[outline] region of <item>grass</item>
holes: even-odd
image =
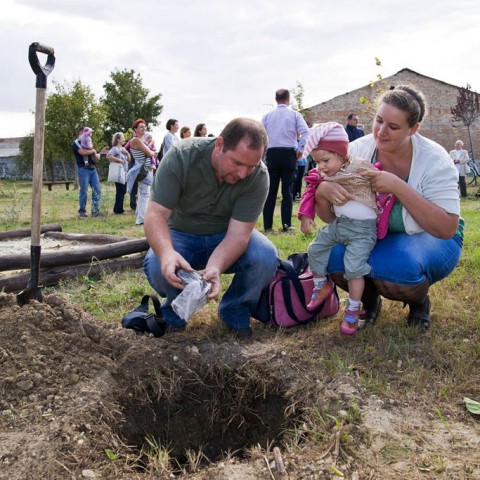
[[[258,330],[259,338],[284,344],[293,348],[303,345],[297,353],[311,363],[315,360],[318,370],[316,375],[333,379],[341,375],[355,375],[368,392],[403,402],[425,407],[427,411],[460,414],[464,410],[460,400],[465,396],[480,401],[480,248],[480,199],[473,196],[477,187],[470,187],[468,199],[462,201],[462,215],[466,221],[464,248],[459,265],[450,276],[432,287],[430,293],[432,301],[432,328],[424,336],[404,326],[407,310],[399,303],[386,300],[378,324],[352,339],[342,337],[338,332],[338,318],[329,319],[292,334]],[[119,322],[123,315],[138,304],[143,294],[153,293],[141,271],[130,271],[96,276],[87,276],[62,282],[56,289],[74,303],[81,304],[83,309],[108,322]],[[54,186],[53,191],[42,190],[42,224],[59,222],[66,233],[105,233],[133,237],[143,237],[143,229],[134,226],[134,215],[115,216],[111,213],[115,196],[114,185],[102,183],[103,200],[101,208],[104,218],[79,219],[77,214],[78,204],[78,190],[66,191],[62,185]],[[31,183],[2,181],[0,185],[0,222],[4,230],[28,228],[30,224]],[[277,211],[273,231],[269,236],[284,259],[291,253],[305,251],[311,239],[297,230],[286,233],[281,233],[281,223]],[[199,339],[223,338],[225,332],[216,315],[217,302],[213,302],[203,311],[193,317],[192,326]],[[338,413],[318,410],[319,414],[309,417],[316,424],[310,428],[321,438],[332,434],[331,416]],[[151,452],[161,471],[166,460],[164,456]],[[223,290],[229,285],[229,276],[223,276],[222,283]],[[343,308],[346,294],[340,292]],[[192,457],[192,465],[198,461]],[[262,230],[261,222],[256,226]],[[357,415],[353,410],[349,415]]]

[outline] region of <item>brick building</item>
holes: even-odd
[[[454,128],[451,123],[451,108],[457,104],[458,87],[420,74],[409,69],[405,68],[393,75],[382,80],[373,89],[370,84],[306,109],[302,112],[307,122],[316,123],[334,121],[345,124],[348,114],[355,113],[359,115],[359,122],[365,126],[365,132],[370,134],[374,110],[373,103],[378,95],[392,85],[408,84],[414,86],[423,93],[427,101],[427,112],[420,129],[421,134],[439,143],[448,151],[454,148],[454,142],[458,139],[464,140],[466,150],[470,150],[470,145],[467,130],[463,125]],[[480,119],[470,128],[477,161],[480,157]],[[363,96],[368,102],[363,104],[360,100]]]

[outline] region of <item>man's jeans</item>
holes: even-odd
[[[254,229],[245,253],[224,273],[235,274],[229,287],[221,299],[219,306],[219,317],[229,326],[235,328],[247,328],[250,323],[250,311],[257,305],[262,289],[269,284],[273,278],[278,264],[276,247],[263,235]],[[172,229],[171,234],[174,249],[183,256],[193,269],[200,270],[205,267],[212,253],[225,236],[225,233],[201,236],[184,233]],[[167,323],[174,325],[183,325],[186,321],[180,318],[172,309],[171,303],[181,291],[170,285],[162,275],[160,262],[151,248],[145,257],[144,270],[150,284],[162,297],[166,297],[166,301],[162,305],[162,312]]]
[[[81,214],[86,212],[88,189],[89,185],[92,189],[92,207],[91,212],[93,215],[98,214],[101,195],[100,183],[96,168],[93,170],[77,167],[80,187],[79,200],[79,208],[78,212]]]

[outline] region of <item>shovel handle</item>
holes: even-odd
[[[53,70],[55,63],[54,49],[52,47],[35,42],[30,45],[28,58],[33,71],[36,75],[36,88],[41,88],[46,89],[47,85],[47,77]],[[41,65],[38,57],[38,53],[42,53],[47,55],[47,59],[45,65]]]

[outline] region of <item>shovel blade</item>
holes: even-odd
[[[27,286],[24,290],[17,294],[17,304],[22,306],[28,303],[32,300],[43,301],[43,297],[41,289],[39,285],[39,275],[40,265],[41,247],[39,246],[31,245],[31,271],[30,278],[28,282]]]

